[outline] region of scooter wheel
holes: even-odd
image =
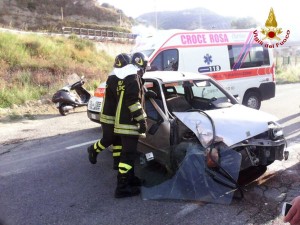
[[[59,113],[63,116],[66,116],[69,112],[69,110],[64,110],[64,109],[66,105],[62,104],[63,105],[60,105],[58,109],[59,109]]]

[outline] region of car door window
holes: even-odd
[[[147,118],[157,121],[161,119],[161,117],[158,111],[158,108],[162,110],[163,112],[165,111],[164,109],[162,100],[160,90],[158,83],[151,81],[146,81],[144,85],[146,89],[146,91],[151,91],[155,93],[157,97],[153,98],[146,98],[145,101],[145,109],[147,116]]]

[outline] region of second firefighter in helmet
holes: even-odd
[[[132,55],[132,66],[129,66],[127,71],[122,70],[122,73],[115,73],[119,79],[116,87],[116,91],[118,102],[115,118],[115,124],[114,131],[116,135],[120,135],[122,140],[122,151],[119,166],[117,186],[115,193],[116,198],[132,196],[139,194],[140,190],[138,186],[132,185],[132,181],[137,179],[134,170],[134,166],[137,154],[137,146],[140,135],[145,135],[147,127],[146,126],[146,115],[143,108],[144,100],[144,93],[142,76],[145,72],[148,61],[146,57],[141,53],[136,53]]]
[[[100,121],[102,128],[102,134],[103,134],[102,138],[93,144],[94,145],[89,146],[87,150],[89,154],[89,161],[94,165],[97,161],[97,154],[112,145],[114,162],[113,165],[113,169],[118,170],[118,164],[119,164],[122,147],[121,141],[121,137],[114,134],[115,115],[117,106],[117,101],[116,92],[114,87],[118,80],[118,78],[114,75],[116,71],[119,74],[122,69],[126,70],[126,66],[128,66],[131,62],[131,56],[127,54],[123,53],[116,56],[114,64],[114,69],[112,73],[108,77],[106,84],[105,95],[101,107],[100,117]]]

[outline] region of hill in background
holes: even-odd
[[[246,28],[257,27],[259,24],[255,19],[250,17],[242,18],[228,17],[222,16],[207,9],[203,8],[196,8],[192,9],[179,11],[171,11],[153,12],[144,14],[138,17],[136,20],[148,26],[152,26],[162,30],[167,29],[183,29],[187,30],[202,29],[217,29]]]
[[[35,30],[60,31],[62,26],[70,26],[83,28],[105,29],[123,31],[130,31],[131,27],[135,20],[129,17],[128,17],[120,10],[106,3],[99,5],[96,0],[0,0],[0,26],[16,28],[26,30]]]

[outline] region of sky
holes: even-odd
[[[220,15],[226,16],[243,17],[252,17],[264,24],[268,17],[271,6],[274,11],[279,28],[280,27],[284,30],[289,30],[293,33],[300,34],[299,23],[299,9],[294,5],[295,1],[271,0],[250,0],[246,1],[236,0],[182,0],[184,1],[176,0],[148,0],[144,1],[138,0],[97,0],[101,4],[104,2],[122,10],[126,15],[135,18],[145,13],[159,11],[177,11],[201,7],[208,9]]]

